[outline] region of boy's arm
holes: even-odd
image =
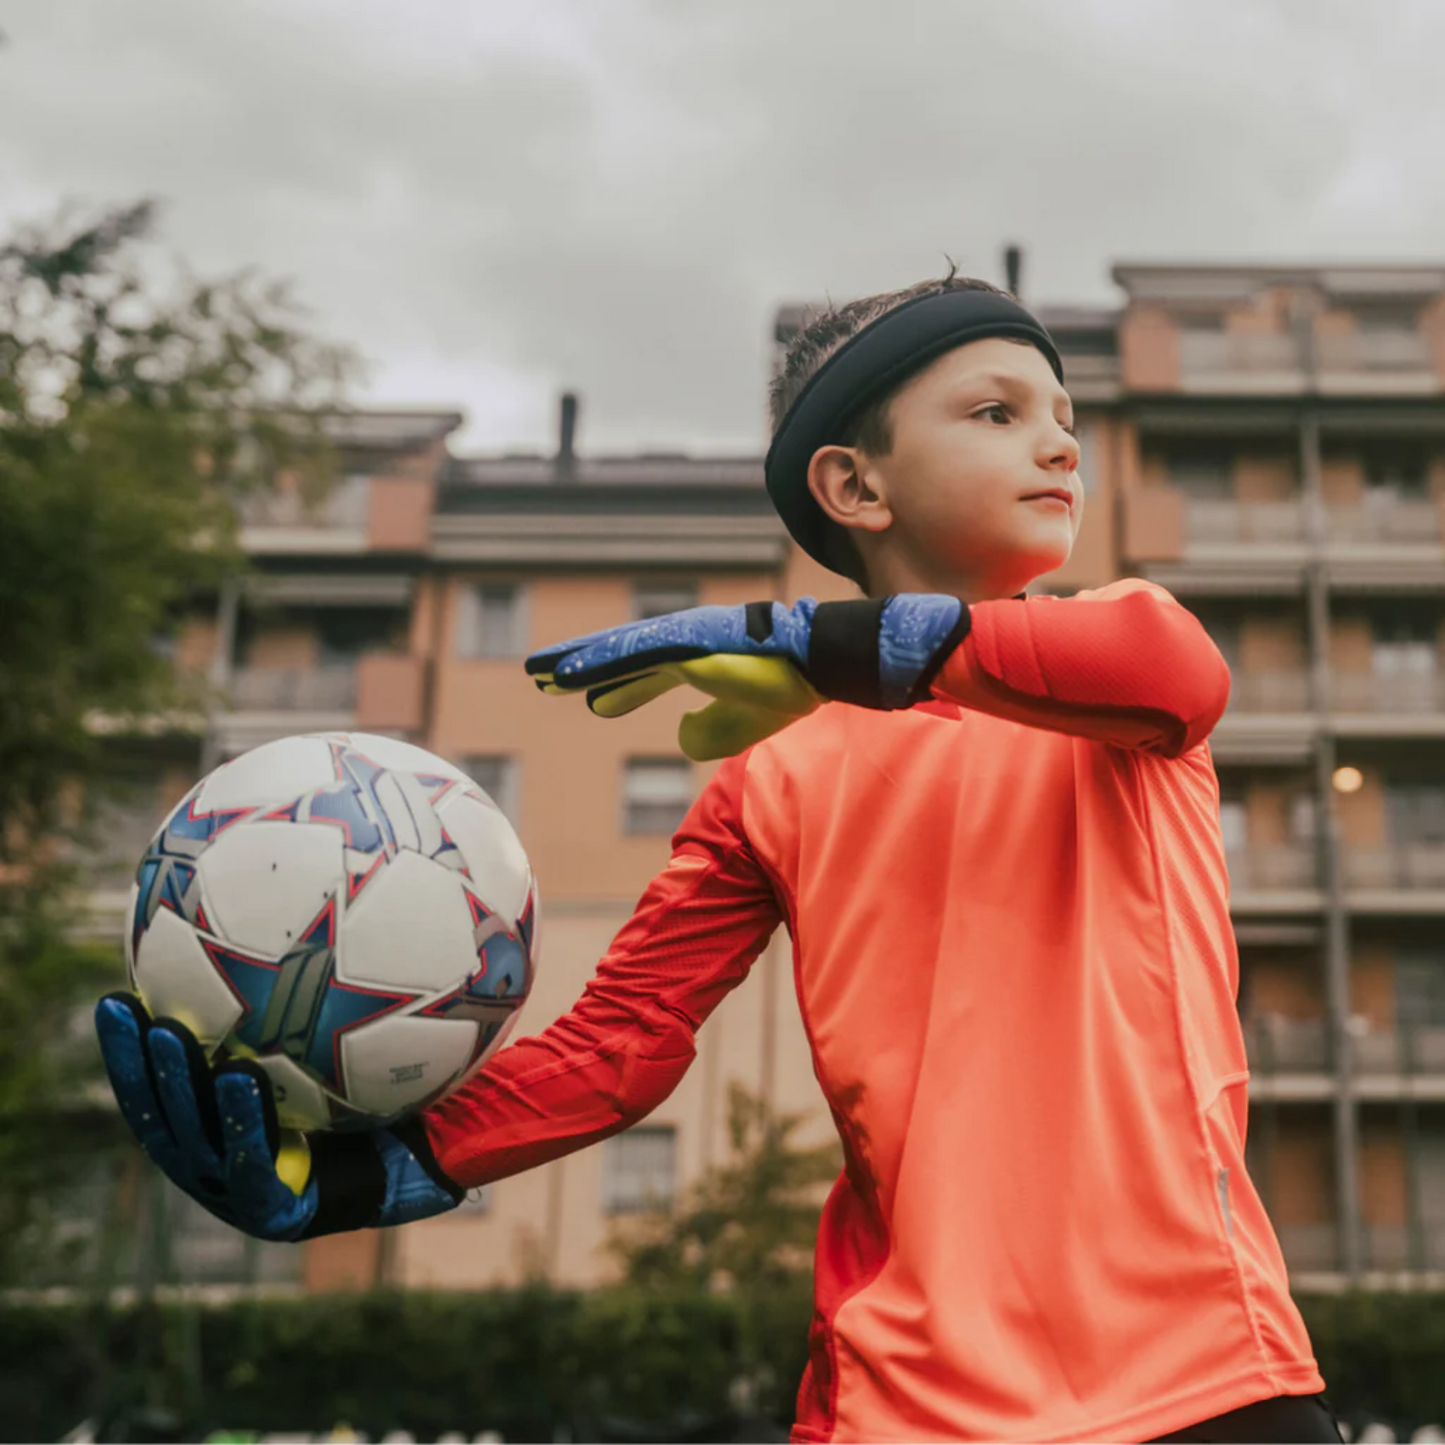
[[[1072,598],[999,599],[972,604],[969,634],[948,656],[931,682],[932,695],[990,715],[1174,759],[1205,741],[1225,710],[1231,689],[1228,666],[1198,619],[1157,584],[1132,577]]]
[[[619,1132],[645,1117],[671,1093],[695,1055],[694,1033],[725,995],[744,978],[783,916],[767,876],[754,855],[741,823],[745,757],[723,763],[674,837],[671,861],[649,886],[630,919],[617,935],[576,1006],[543,1032],[502,1049],[476,1076],[421,1117],[433,1150],[446,1175],[466,1187],[475,1187],[544,1163]]]

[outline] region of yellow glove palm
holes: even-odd
[[[679,745],[688,758],[701,762],[733,756],[813,711],[825,700],[790,662],[781,658],[721,653],[682,662],[658,664],[634,676],[586,690],[591,711],[607,718],[623,716],[685,683],[714,699],[710,703],[685,715],[679,726]],[[567,696],[584,689],[560,686],[548,675],[538,678],[545,692]]]

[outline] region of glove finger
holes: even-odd
[[[147,1047],[169,1126],[179,1149],[186,1154],[200,1183],[211,1193],[221,1192],[222,1144],[211,1069],[199,1044],[187,1029],[169,1019],[158,1019],[147,1036]]]
[[[697,762],[708,762],[736,755],[797,720],[797,715],[772,711],[719,698],[703,708],[687,713],[679,725],[679,745],[686,756]]]
[[[737,654],[715,654],[680,663],[670,669],[690,685],[712,696],[796,717],[806,715],[825,701],[790,661],[776,657],[760,657]]]
[[[675,674],[671,667],[587,690],[587,700],[590,711],[599,716],[613,718],[625,715],[680,685],[683,679]]]
[[[315,1213],[317,1195],[312,1182],[299,1194],[277,1174],[276,1161],[280,1146],[280,1130],[270,1083],[263,1069],[247,1060],[225,1065],[216,1074],[216,1092],[225,1143],[225,1180],[228,1192],[251,1231],[273,1239],[293,1238]]]
[[[123,1118],[149,1157],[170,1176],[181,1161],[152,1079],[144,1037],[151,1026],[148,1014],[136,998],[127,993],[111,993],[97,1003],[95,1021],[105,1067]]]
[[[608,639],[567,656],[552,675],[551,686],[577,690],[623,680],[656,670],[666,664],[708,656],[712,648],[692,643],[660,641],[650,646],[644,644],[640,633],[636,638]]]

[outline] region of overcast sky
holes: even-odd
[[[356,343],[371,363],[366,401],[464,409],[463,451],[552,446],[558,390],[582,392],[582,448],[761,451],[771,316],[778,303],[892,288],[938,273],[947,252],[967,271],[1000,281],[1003,244],[1025,246],[1024,298],[1038,303],[1115,301],[1109,266],[1120,260],[1445,260],[1445,4],[1440,0],[874,0],[0,0],[0,227],[45,217],[65,198],[100,204],[163,197],[165,244],[203,272],[254,264],[291,280],[326,334]]]

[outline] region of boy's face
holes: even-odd
[[[1034,578],[1058,568],[1069,556],[1080,524],[1083,505],[1071,401],[1041,352],[1031,345],[996,337],[968,344],[943,355],[902,387],[887,408],[892,450],[882,458],[855,452],[863,496],[871,490],[880,506],[864,529],[872,595],[903,590],[947,591],[971,600],[1017,595]],[[1039,499],[1050,490],[1062,493],[1069,501]]]

